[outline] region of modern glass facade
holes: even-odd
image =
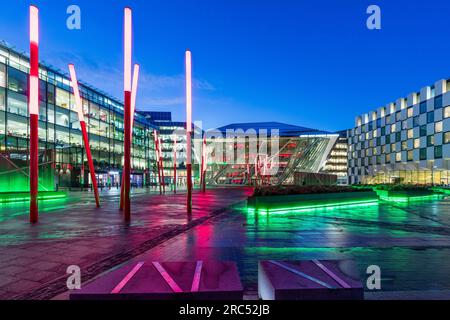
[[[337,176],[337,183],[340,185],[348,185],[348,171],[347,160],[348,154],[348,146],[347,131],[342,131],[338,133],[339,137],[328,158],[322,170],[322,172],[335,175]]]
[[[348,153],[350,183],[355,184],[397,183],[412,184],[450,184],[450,80],[439,80],[432,86],[428,86],[417,92],[379,109],[360,116],[356,118],[355,128],[348,131],[349,143],[349,155]]]
[[[148,121],[159,128],[159,136],[161,140],[161,151],[163,160],[164,174],[166,186],[174,183],[174,160],[175,144],[174,140],[176,139],[176,154],[177,176],[177,185],[182,186],[186,186],[187,182],[186,165],[186,123],[172,120],[171,112],[166,112],[153,111],[149,112],[140,112]],[[196,152],[195,144],[198,143],[196,137],[201,135],[201,129],[193,125],[192,144],[192,155],[193,181],[198,183],[199,167],[199,163],[198,152]]]
[[[40,187],[43,191],[58,187],[80,187],[90,184],[78,115],[75,110],[74,99],[69,80],[63,73],[41,65],[39,72],[39,96],[40,100],[39,111],[39,139]],[[0,191],[28,191],[28,155],[29,141],[28,92],[29,59],[5,46],[0,45],[0,182]],[[80,89],[92,153],[100,186],[119,185],[123,158],[123,104],[101,92],[85,84],[81,84]],[[132,153],[132,183],[136,186],[143,186],[155,181],[155,164],[153,132],[157,127],[148,122],[141,114],[135,113]],[[7,183],[15,179],[21,181],[20,185]]]
[[[223,152],[223,159],[215,157],[214,161],[208,161],[207,182],[211,184],[231,184],[235,185],[250,184],[255,185],[266,184],[270,185],[295,184],[295,176],[299,173],[324,173],[336,176],[340,171],[328,167],[328,172],[326,165],[332,158],[332,152],[337,151],[339,138],[338,134],[308,128],[273,122],[268,123],[253,123],[233,124],[218,129],[222,134],[223,138],[208,139],[208,153],[215,154]],[[238,152],[245,155],[240,164],[229,160],[230,155],[236,160]],[[229,130],[242,133],[230,137],[226,136]],[[276,166],[278,170],[269,174],[269,166]],[[345,160],[343,170],[345,174],[347,169]],[[347,156],[344,149],[339,149],[343,153]],[[277,134],[272,134],[272,130],[276,130]],[[254,131],[254,135],[247,134]],[[222,144],[219,149],[218,143]]]

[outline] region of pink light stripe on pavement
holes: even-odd
[[[140,269],[144,264],[144,262],[139,262],[121,281],[111,292],[113,294],[118,294]]]

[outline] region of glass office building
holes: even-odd
[[[431,184],[450,184],[450,80],[439,80],[434,85],[422,88],[420,92],[416,92],[378,109],[360,116],[356,118],[355,128],[348,131],[349,145],[349,151],[348,155],[350,184],[367,184],[390,183],[433,185]]]
[[[185,131],[186,133],[186,122],[173,121],[171,112],[151,111],[143,111],[139,112],[143,116],[152,124],[159,128],[159,136],[161,140],[161,149],[164,171],[164,176],[166,185],[174,184],[175,178],[174,180],[175,138],[176,140],[176,154],[177,178],[176,176],[177,185],[182,186],[186,186],[187,182],[186,159],[187,155],[186,154],[187,145]],[[198,182],[199,174],[199,167],[200,159],[195,147],[199,139],[195,139],[202,136],[202,130],[193,124],[192,127],[192,165],[193,179],[194,183]]]
[[[39,189],[44,190],[52,190],[58,187],[68,187],[75,188],[89,185],[90,181],[78,116],[75,110],[74,101],[69,78],[63,72],[41,65],[39,72],[39,156],[40,168]],[[29,142],[28,88],[29,58],[4,45],[0,45],[0,192],[28,190]],[[123,119],[123,103],[85,84],[81,83],[80,88],[92,152],[98,180],[100,186],[116,186],[120,184],[123,153],[124,124]],[[138,188],[155,182],[155,158],[153,138],[153,130],[158,128],[137,112],[135,116],[132,151],[132,184]]]
[[[217,130],[221,134],[221,138],[214,137],[208,140],[208,154],[223,154],[222,159],[215,156],[213,162],[209,158],[207,172],[207,182],[211,184],[224,185],[222,184],[240,185],[247,184],[256,185],[325,184],[336,183],[339,175],[341,184],[346,184],[347,163],[340,160],[342,154],[347,158],[346,149],[342,147],[343,142],[339,133],[334,133],[276,122],[264,122],[262,123],[241,123],[233,124],[222,127]],[[230,156],[237,160],[237,153],[244,154],[243,159],[238,163],[230,160]],[[263,169],[276,164],[277,171],[268,174],[270,169]],[[228,135],[234,131],[237,135]]]

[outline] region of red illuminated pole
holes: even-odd
[[[38,206],[37,202],[38,190],[38,160],[38,135],[39,95],[39,25],[39,12],[38,8],[34,6],[30,6],[29,10],[30,16],[30,61],[29,90],[29,103],[30,125],[30,223],[38,223]]]
[[[95,196],[96,206],[98,208],[100,207],[100,203],[97,182],[90,146],[84,116],[82,102],[80,95],[75,69],[73,64],[69,64],[69,70],[71,78],[72,87],[74,92],[75,102],[82,132],[83,139],[91,177],[92,182]]]
[[[188,49],[185,54],[186,74],[186,125],[187,157],[186,161],[187,173],[187,212],[188,214],[192,213],[192,175],[191,152],[191,143],[192,121],[192,62],[191,53]]]
[[[173,182],[174,186],[174,192],[176,195],[177,189],[177,138],[175,134],[174,139],[174,174]]]
[[[134,65],[133,78],[132,84],[131,99],[131,139],[132,137],[133,130],[134,124],[134,118],[136,103],[137,92],[139,75],[140,66],[137,64]],[[122,176],[121,190],[120,201],[120,210],[123,210],[124,188],[124,179],[125,175],[123,173]]]
[[[130,8],[125,8],[124,13],[124,132],[124,164],[123,168],[124,182],[123,204],[124,216],[125,221],[130,221],[131,217],[130,192],[131,157],[131,85],[131,69],[132,65],[131,61],[132,57],[132,12]]]
[[[206,180],[207,162],[206,143],[206,138],[203,139],[202,154],[202,169],[201,167],[202,173],[202,177],[201,186],[203,194],[205,191],[206,193]]]
[[[200,190],[203,191],[203,183],[204,175],[203,177],[204,169],[203,171],[204,165],[204,160],[203,145],[203,141],[202,144],[202,153],[201,158],[200,175]]]
[[[160,162],[161,178],[163,190],[164,195],[166,191],[165,184],[164,166],[164,164],[162,154],[162,145],[161,140],[159,137],[158,144],[160,158]]]
[[[160,162],[159,145],[159,141],[158,137],[157,132],[158,131],[154,130],[154,137],[155,151],[157,167],[158,177],[158,182],[159,186],[160,194],[162,194],[162,186],[161,179]]]

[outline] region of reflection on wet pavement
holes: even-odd
[[[381,202],[376,206],[321,209],[309,212],[284,214],[276,214],[256,213],[243,207],[229,214],[218,217],[168,241],[136,259],[142,259],[178,261],[202,259],[213,259],[237,261],[246,291],[254,291],[257,287],[257,260],[278,259],[329,259],[352,258],[357,261],[363,279],[367,279],[366,270],[369,265],[379,265],[382,273],[382,291],[437,290],[450,290],[450,284],[450,237],[450,199],[405,204],[392,204]]]
[[[66,276],[66,268],[70,265],[79,265],[83,273],[94,276],[106,268],[110,268],[141,253],[159,243],[205,220],[219,210],[245,199],[252,189],[244,188],[221,189],[217,188],[204,194],[195,191],[193,195],[193,211],[191,215],[186,214],[185,202],[186,196],[181,192],[176,195],[170,193],[162,195],[155,191],[135,191],[132,197],[132,220],[130,224],[125,223],[118,208],[119,191],[102,192],[102,208],[96,209],[92,194],[77,192],[72,193],[64,200],[40,203],[40,219],[38,225],[30,225],[28,221],[28,206],[21,204],[0,206],[0,299],[36,292],[59,278]],[[51,290],[42,296],[52,297]],[[61,284],[56,281],[56,289],[60,290]],[[65,279],[61,285],[65,288]]]

